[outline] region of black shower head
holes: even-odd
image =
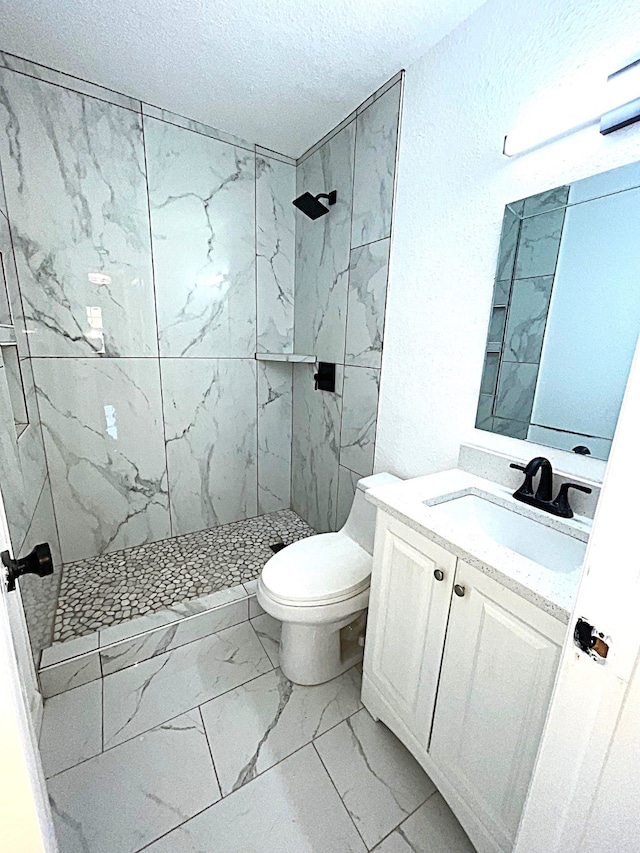
[[[327,194],[323,193],[313,196],[310,192],[306,192],[293,201],[293,204],[310,218],[314,220],[328,213],[328,208],[318,200],[321,198],[326,198],[330,206],[335,204],[337,200],[337,191],[334,190]]]

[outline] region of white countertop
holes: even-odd
[[[561,519],[517,501],[512,496],[512,490],[459,469],[453,469],[439,473],[412,479],[366,491],[367,499],[387,513],[465,561],[564,623],[568,623],[573,607],[583,567],[565,572],[554,571],[520,555],[472,529],[445,517],[423,502],[445,496],[449,499],[467,494],[489,493],[496,504],[506,507],[521,515],[568,534],[583,542],[587,542],[591,529],[591,520],[580,516],[569,519]]]

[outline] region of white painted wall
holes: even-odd
[[[501,154],[503,135],[537,119],[549,124],[549,137],[558,131],[558,122],[574,116],[576,125],[594,112],[607,75],[637,51],[640,14],[638,0],[542,0],[514,3],[509,0],[491,0],[417,63],[407,69],[401,135],[375,470],[388,470],[403,476],[415,476],[455,466],[459,445],[465,439],[519,458],[535,455],[537,446],[473,429],[504,203],[640,159],[640,125],[602,138],[595,125],[532,153],[509,159]],[[585,462],[564,451],[543,451],[568,473],[577,465],[584,472]],[[591,477],[600,481],[604,465],[596,460],[587,460],[593,466]]]

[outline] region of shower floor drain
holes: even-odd
[[[276,543],[268,545],[270,549],[275,553],[279,552],[280,551],[287,546],[282,542],[278,542]]]

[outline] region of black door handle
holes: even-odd
[[[42,543],[35,546],[27,556],[16,560],[10,557],[9,551],[5,551],[0,554],[0,558],[7,571],[6,575],[7,591],[15,590],[17,577],[27,574],[34,574],[43,577],[53,574],[54,569],[50,547],[48,543]]]

